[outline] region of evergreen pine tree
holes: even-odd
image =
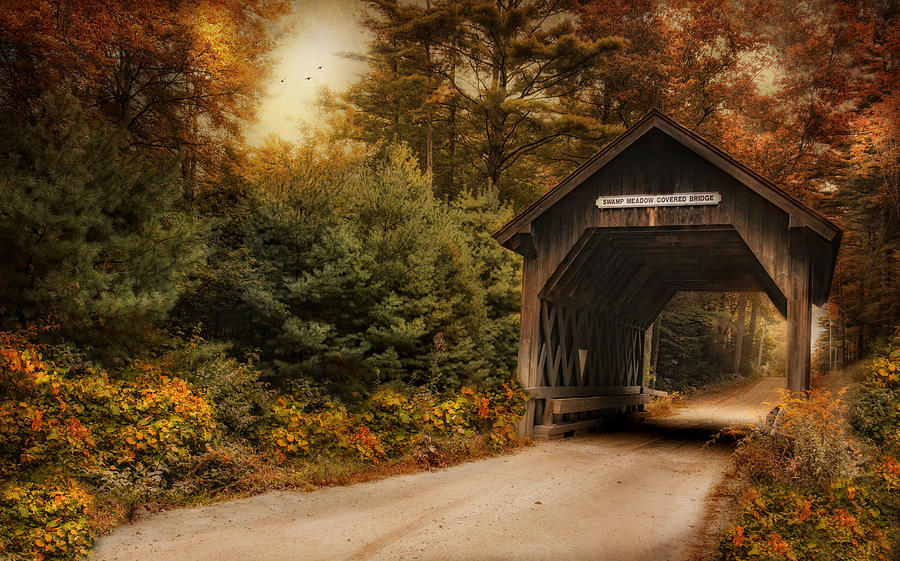
[[[183,288],[186,275],[197,267],[205,255],[198,222],[176,208],[180,190],[177,178],[177,162],[148,162],[140,152],[124,148],[118,132],[107,126],[90,121],[72,98],[60,96],[47,99],[45,115],[36,124],[8,116],[0,125],[0,236],[4,246],[0,263],[0,304],[6,324],[20,324],[33,320],[58,322],[62,334],[97,346],[128,345],[145,340],[154,323],[164,318]]]

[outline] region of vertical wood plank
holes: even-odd
[[[790,268],[787,327],[787,369],[788,387],[792,392],[799,393],[809,390],[810,384],[811,305],[811,270],[807,247],[807,232],[805,228],[790,228]]]

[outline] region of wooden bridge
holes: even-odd
[[[811,304],[822,305],[828,298],[841,232],[837,226],[686,128],[653,110],[494,234],[495,240],[524,257],[518,378],[532,398],[519,430],[524,434],[544,439],[599,425],[612,416],[640,416],[651,391],[643,386],[643,351],[646,330],[678,291],[765,292],[787,321],[787,375],[789,388],[798,393],[809,389]]]

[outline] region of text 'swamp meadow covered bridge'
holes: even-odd
[[[828,297],[841,234],[840,228],[692,132],[657,111],[652,111],[494,234],[499,243],[525,257],[518,366],[518,379],[532,397],[520,430],[525,434],[546,438],[598,424],[604,414],[640,410],[648,395],[643,385],[643,351],[646,330],[677,291],[764,291],[787,321],[787,376],[789,389],[798,392],[809,389],[811,304],[822,305]]]

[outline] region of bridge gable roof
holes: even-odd
[[[657,110],[651,110],[646,115],[577,168],[558,184],[536,200],[493,234],[493,238],[506,247],[517,251],[517,235],[528,232],[532,223],[638,140],[654,130],[658,130],[675,140],[788,214],[792,226],[806,226],[825,242],[837,249],[841,235],[841,229],[825,217],[790,195],[773,182],[738,162],[727,153],[692,131]]]

